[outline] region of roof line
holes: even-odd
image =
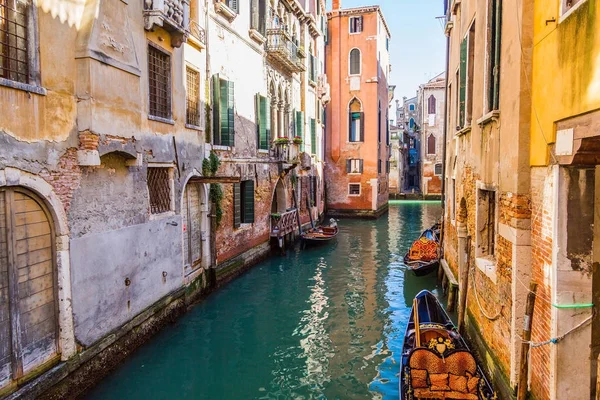
[[[390,39],[392,37],[391,32],[387,23],[384,15],[379,5],[375,5],[371,6],[365,6],[349,8],[345,8],[327,11],[327,16],[332,16],[334,12],[338,12],[340,15],[344,15],[359,12],[372,12],[377,11],[381,17],[384,26]]]

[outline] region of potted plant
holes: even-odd
[[[302,137],[298,136],[295,136],[293,139],[293,143],[299,145],[303,143],[303,141]]]
[[[281,214],[279,213],[271,213],[271,217],[276,220],[280,219],[281,218]]]
[[[287,137],[279,137],[275,139],[274,142],[277,145],[285,145],[289,144],[290,141],[289,140]]]

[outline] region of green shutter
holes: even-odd
[[[213,84],[212,101],[213,109],[213,144],[220,144],[220,132],[221,128],[220,121],[221,123],[220,112],[220,80],[218,74],[214,74],[212,78]]]
[[[296,136],[300,136],[303,140],[302,145],[302,150],[303,152],[305,148],[304,137],[304,112],[300,111],[296,111]]]
[[[244,223],[254,223],[254,181],[252,180],[242,181],[242,196],[243,200],[242,221]]]
[[[364,142],[365,134],[365,117],[364,112],[361,112],[360,115],[360,136],[359,141]]]
[[[311,118],[311,146],[312,154],[317,154],[316,143],[316,120]]]
[[[220,117],[220,141],[216,144],[227,146],[229,141],[229,120],[228,103],[227,99],[228,95],[228,81],[220,79],[220,96],[219,101]]]
[[[267,98],[259,95],[257,95],[257,101],[258,135],[258,148],[262,150],[268,150],[269,146],[270,125],[269,110],[269,106]]]
[[[461,44],[460,53],[460,73],[459,104],[459,119],[458,124],[461,128],[465,126],[466,110],[465,106],[466,92],[467,66],[468,42],[468,36],[463,39]]]
[[[239,228],[241,224],[241,202],[242,198],[241,193],[241,187],[240,183],[234,183],[233,186],[233,228]]]
[[[229,131],[228,142],[227,146],[233,146],[235,145],[234,141],[235,137],[234,122],[234,82],[228,82],[228,127]]]

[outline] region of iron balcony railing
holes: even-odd
[[[307,70],[302,60],[298,54],[298,46],[294,43],[292,41],[285,29],[281,28],[267,29],[266,52],[271,61],[277,63],[282,67],[287,69],[291,72],[302,72]]]
[[[192,37],[194,39],[204,46],[206,45],[206,32],[204,28],[199,25],[196,21],[190,20],[189,27],[190,34]]]

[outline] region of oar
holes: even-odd
[[[416,347],[420,347],[421,345],[419,317],[418,315],[417,298],[413,299],[414,320],[415,328],[415,335]]]

